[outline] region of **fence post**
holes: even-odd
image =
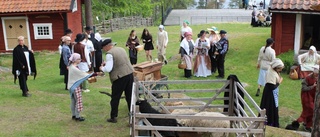
[[[229,102],[228,115],[230,116],[234,116],[234,104],[235,106],[234,102],[235,96],[235,92],[234,88],[235,84],[234,79],[230,78],[229,83],[230,83],[229,86]]]

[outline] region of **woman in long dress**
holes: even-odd
[[[139,42],[139,40],[137,36],[136,37],[136,33],[135,30],[133,30],[131,31],[126,43],[126,47],[128,47],[129,51],[129,56],[131,64],[134,65],[137,63],[137,49],[135,47],[139,45],[140,45]]]
[[[271,63],[271,67],[267,70],[266,75],[266,83],[264,88],[263,93],[261,100],[260,107],[262,109],[266,109],[267,121],[267,125],[275,127],[279,127],[279,109],[278,111],[279,105],[278,99],[279,95],[279,85],[282,83],[283,79],[280,75],[280,73],[282,70],[284,66],[283,62],[280,59],[276,58]]]
[[[216,44],[220,39],[219,33],[218,29],[214,26],[210,27],[212,28],[207,28],[208,31],[210,31],[209,38],[208,38],[210,42],[210,46],[209,53],[208,53],[210,57],[211,63],[211,72],[214,73],[216,72],[217,68],[217,62],[216,55],[214,55],[214,52],[218,51],[217,50]]]
[[[162,63],[167,64],[167,60],[165,54],[166,54],[166,50],[168,42],[168,35],[166,31],[164,30],[164,26],[162,25],[159,26],[159,31],[157,37],[157,41],[158,57],[159,61],[164,62]]]
[[[257,64],[257,68],[261,70],[259,70],[258,84],[258,88],[256,94],[256,96],[259,96],[260,92],[260,88],[263,86],[265,86],[265,78],[267,70],[270,68],[270,64],[272,60],[276,58],[275,52],[273,48],[272,50],[272,46],[274,42],[272,38],[268,38],[266,41],[266,46],[261,47],[261,50],[260,48]]]
[[[210,42],[208,38],[206,38],[206,33],[208,33],[204,30],[201,30],[199,34],[198,35],[199,38],[195,41],[195,49],[197,49],[196,53],[196,57],[194,67],[194,75],[197,77],[206,77],[211,75],[211,63],[210,58],[208,54],[208,50],[210,49]]]
[[[191,78],[192,74],[191,73],[192,66],[192,62],[194,47],[194,41],[192,39],[192,33],[190,32],[186,32],[185,35],[185,37],[180,44],[180,48],[181,58],[186,64],[186,68],[184,70],[184,76],[187,78]]]
[[[147,61],[152,61],[152,52],[150,52],[154,49],[152,36],[148,30],[148,29],[145,28],[143,31],[141,38],[142,42],[145,43],[144,48],[146,55]]]

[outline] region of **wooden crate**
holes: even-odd
[[[154,73],[145,74],[141,72],[137,71],[133,71],[135,72],[133,73],[136,78],[140,81],[144,81],[157,80],[156,78],[155,80]]]
[[[147,74],[152,73],[156,71],[161,70],[162,66],[162,62],[143,62],[143,63],[135,65],[134,68],[137,71],[139,71],[145,74]]]

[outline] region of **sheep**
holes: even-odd
[[[152,125],[157,126],[178,126],[178,123],[176,119],[169,119],[151,118],[147,118],[147,119]],[[136,103],[136,105],[139,105],[139,111],[142,113],[161,114],[162,114],[153,108],[147,101],[148,100],[138,100]],[[159,131],[160,134],[165,137],[179,137],[178,132],[170,131]]]
[[[217,120],[199,119],[189,119],[185,121],[184,125],[186,126],[193,127],[208,127],[225,128],[229,128],[230,124],[230,121],[226,120]],[[226,117],[226,116],[218,112],[200,112],[194,115],[197,116],[209,116],[222,117]],[[201,133],[203,137],[204,136],[220,137],[224,136],[227,137],[228,135],[228,133],[216,132],[213,132],[209,133]]]
[[[174,109],[171,114],[178,115],[193,115],[197,113],[195,110],[191,109]],[[177,119],[177,122],[183,126],[186,126],[186,123],[189,123],[187,122],[191,120],[189,119]]]

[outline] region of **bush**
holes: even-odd
[[[283,53],[279,55],[278,54],[278,58],[279,58],[283,61],[284,65],[284,70],[283,68],[282,73],[284,73],[289,74],[290,72],[291,65],[292,67],[294,64],[294,54],[293,50],[290,50],[290,51]]]

